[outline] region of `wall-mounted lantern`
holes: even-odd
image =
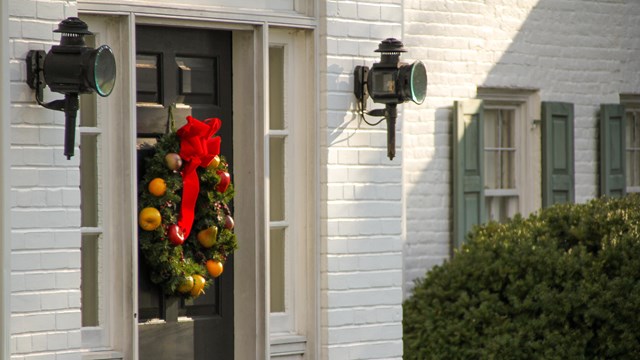
[[[30,50],[26,58],[27,66],[27,83],[31,88],[36,90],[36,102],[45,108],[65,112],[65,137],[64,154],[69,160],[74,154],[75,129],[77,113],[79,106],[79,94],[95,92],[104,97],[108,96],[115,86],[116,68],[115,58],[110,47],[104,44],[96,49],[86,46],[84,39],[84,35],[92,35],[86,23],[75,17],[71,17],[62,21],[54,32],[61,33],[60,45],[54,45],[48,53],[42,50]],[[43,89],[48,85],[51,91],[65,94],[64,100],[56,100],[45,103],[43,97]]]
[[[387,123],[387,153],[390,160],[395,156],[395,126],[397,115],[397,104],[406,102],[410,100],[417,104],[421,104],[426,97],[427,81],[426,67],[419,60],[411,64],[401,63],[399,59],[401,53],[406,52],[401,41],[394,38],[389,38],[382,41],[375,52],[381,53],[381,59],[379,63],[374,63],[371,69],[366,66],[356,66],[354,72],[354,94],[358,101],[359,113],[367,124],[374,126],[386,119]],[[386,108],[366,111],[366,102],[369,96],[375,103],[384,103]],[[375,123],[370,123],[364,118],[364,114],[372,116],[383,117],[383,119]]]

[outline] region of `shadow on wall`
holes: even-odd
[[[333,146],[343,147],[347,147],[349,140],[353,138],[358,132],[363,130],[368,131],[386,132],[386,128],[382,125],[379,127],[372,127],[364,122],[357,114],[358,102],[353,93],[353,69],[346,69],[339,65],[333,64],[328,67],[328,72],[334,75],[334,81],[327,85],[327,89],[331,89],[335,90],[334,94],[329,95],[329,100],[332,105],[332,109],[327,109],[327,124],[328,129],[327,144],[329,148]],[[367,110],[377,107],[381,107],[380,104],[375,104],[369,99],[367,105]],[[379,118],[367,118],[371,121],[377,122]],[[370,64],[375,60],[364,62]]]
[[[404,117],[404,158],[406,193],[406,241],[404,245],[404,293],[407,297],[415,279],[423,276],[427,270],[448,258],[451,248],[453,224],[452,193],[452,108],[454,101],[474,97],[478,87],[539,89],[542,101],[561,101],[575,103],[575,159],[576,201],[581,202],[597,195],[597,120],[593,115],[602,103],[618,103],[620,93],[640,93],[640,25],[637,21],[640,15],[640,3],[630,0],[525,0],[516,3],[506,0],[461,1],[448,0],[440,2],[412,2],[405,10],[405,43],[415,57],[426,63],[429,79],[426,106],[408,108]]]

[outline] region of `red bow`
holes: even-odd
[[[180,156],[186,164],[182,170],[183,188],[181,210],[178,226],[183,230],[185,239],[188,238],[194,219],[196,202],[199,192],[199,179],[196,170],[199,167],[207,167],[220,152],[220,144],[221,140],[219,136],[212,137],[219,129],[221,125],[221,121],[217,118],[206,119],[204,123],[190,116],[186,116],[187,124],[178,129],[177,134],[181,140],[180,147]]]

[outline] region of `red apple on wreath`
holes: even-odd
[[[224,193],[227,189],[231,181],[231,178],[229,173],[225,171],[219,170],[218,169],[217,174],[220,178],[220,180],[216,186],[216,190],[221,193]]]
[[[169,242],[176,246],[180,245],[185,241],[184,232],[177,224],[173,224],[168,227],[167,232],[167,236],[169,240]]]

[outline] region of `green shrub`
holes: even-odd
[[[597,199],[585,204],[555,206],[541,211],[525,219],[517,217],[505,224],[491,223],[475,228],[470,234],[468,242],[447,262],[430,270],[424,279],[417,280],[413,295],[404,302],[404,359],[640,359],[640,196],[628,196],[621,199]]]

